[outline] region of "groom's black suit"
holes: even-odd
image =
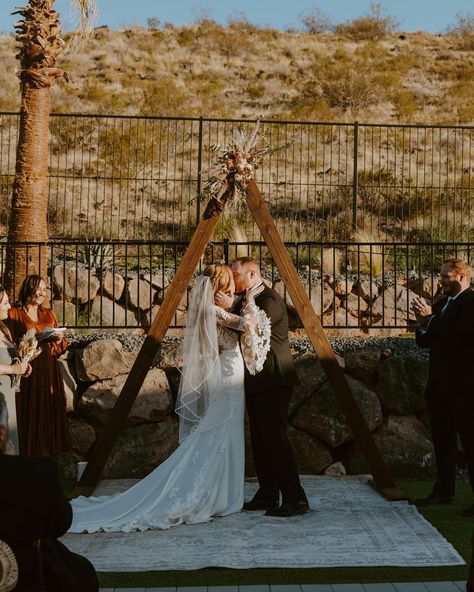
[[[266,286],[262,293],[255,297],[255,304],[264,311],[271,320],[271,347],[261,372],[253,376],[245,370],[245,382],[246,402],[249,418],[253,455],[260,488],[256,498],[272,503],[278,501],[280,491],[284,503],[291,503],[307,499],[300,483],[296,463],[287,435],[287,423],[288,409],[293,386],[299,383],[288,342],[288,317],[285,303],[279,295]]]
[[[418,345],[429,348],[430,352],[428,381],[426,389],[426,399],[431,423],[438,475],[433,490],[434,495],[448,498],[454,496],[457,448],[456,441],[459,434],[467,460],[471,486],[474,492],[474,383],[470,370],[474,362],[474,292],[470,289],[466,289],[443,310],[448,299],[443,299],[434,304],[432,317],[426,331],[417,330],[416,337]]]

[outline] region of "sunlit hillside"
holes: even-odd
[[[285,32],[255,27],[244,19],[232,21],[224,27],[207,18],[186,27],[164,26],[150,18],[151,27],[114,31],[99,27],[84,47],[63,54],[59,64],[69,73],[70,83],[60,82],[54,88],[54,112],[72,112],[191,116],[256,117],[301,120],[422,123],[467,124],[474,123],[474,35],[465,32],[439,35],[424,33],[403,33],[386,30],[382,35],[351,30],[350,26],[336,28],[336,32]],[[17,68],[14,36],[2,35],[0,39],[0,111],[17,111],[19,104]]]

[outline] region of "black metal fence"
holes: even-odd
[[[472,243],[339,243],[286,242],[287,248],[313,305],[325,328],[395,328],[402,330],[413,326],[414,318],[409,304],[416,293],[430,300],[436,297],[437,275],[442,261],[450,257],[459,257],[471,262],[473,249]],[[52,305],[61,323],[76,329],[148,328],[158,309],[187,247],[185,243],[127,241],[93,242],[81,241],[64,241],[45,244],[16,244],[15,249],[26,249],[29,255],[36,256],[42,249],[47,249],[48,269],[41,272],[49,277],[52,291]],[[251,255],[260,261],[263,277],[287,300],[292,326],[301,326],[267,246],[261,242],[240,242],[223,241],[210,243],[204,253],[196,272],[212,262],[221,261],[231,262],[238,257]],[[187,294],[175,314],[172,327],[184,327],[186,319]],[[7,245],[0,242],[0,266],[3,270]]]
[[[257,181],[285,241],[402,242],[451,242],[472,240],[474,224],[472,201],[474,182],[474,165],[472,149],[474,127],[390,125],[273,121],[262,121],[261,129],[272,146],[290,144],[289,148],[274,153],[258,173]],[[51,119],[49,186],[49,215],[50,237],[71,238],[179,241],[188,240],[200,215],[201,202],[195,198],[200,193],[201,181],[214,158],[212,145],[228,143],[238,130],[254,126],[252,121],[215,119],[169,118],[53,114]],[[0,223],[5,234],[14,171],[19,117],[17,113],[0,113]],[[215,238],[246,242],[260,239],[259,232],[247,210],[224,215]]]

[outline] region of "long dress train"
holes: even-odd
[[[240,511],[243,504],[244,472],[244,372],[243,359],[240,351],[238,333],[218,324],[219,359],[221,368],[222,391],[210,401],[207,413],[196,427],[170,457],[149,475],[126,491],[115,496],[80,497],[72,501],[74,516],[70,532],[123,531],[154,529],[167,529],[171,526],[183,523],[189,524],[206,522],[213,516],[223,516]]]

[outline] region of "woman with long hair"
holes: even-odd
[[[244,357],[249,371],[256,372],[260,366],[256,347],[248,347],[242,355],[239,344],[239,335],[243,336],[242,342],[249,340],[254,346],[259,312],[253,300],[259,289],[249,292],[241,316],[232,314],[215,304],[216,293],[225,299],[227,309],[233,304],[234,280],[230,267],[222,264],[210,265],[197,279],[191,295],[184,341],[184,361],[176,405],[176,411],[179,417],[179,446],[169,458],[142,480],[126,491],[116,496],[80,497],[72,501],[74,516],[70,532],[124,531],[168,528],[183,523],[194,524],[208,521],[213,516],[224,516],[241,510],[243,504],[244,482]],[[263,347],[261,357],[267,353]]]
[[[20,451],[21,455],[36,456],[49,456],[68,451],[71,447],[67,420],[64,387],[57,359],[66,350],[67,342],[62,331],[55,331],[59,326],[56,316],[52,310],[43,306],[47,289],[45,280],[40,275],[28,275],[22,284],[17,302],[8,312],[8,325],[14,340],[18,343],[23,335],[30,329],[35,329],[37,338],[42,348],[42,353],[32,361],[33,375],[30,381],[22,381],[17,398],[18,424]]]
[[[18,454],[19,450],[17,423],[15,388],[12,384],[12,376],[17,375],[29,375],[31,368],[30,364],[15,361],[17,353],[16,348],[9,330],[4,322],[7,318],[10,307],[8,296],[4,289],[0,286],[0,392],[4,395],[7,405],[9,422],[10,445],[6,452]]]

